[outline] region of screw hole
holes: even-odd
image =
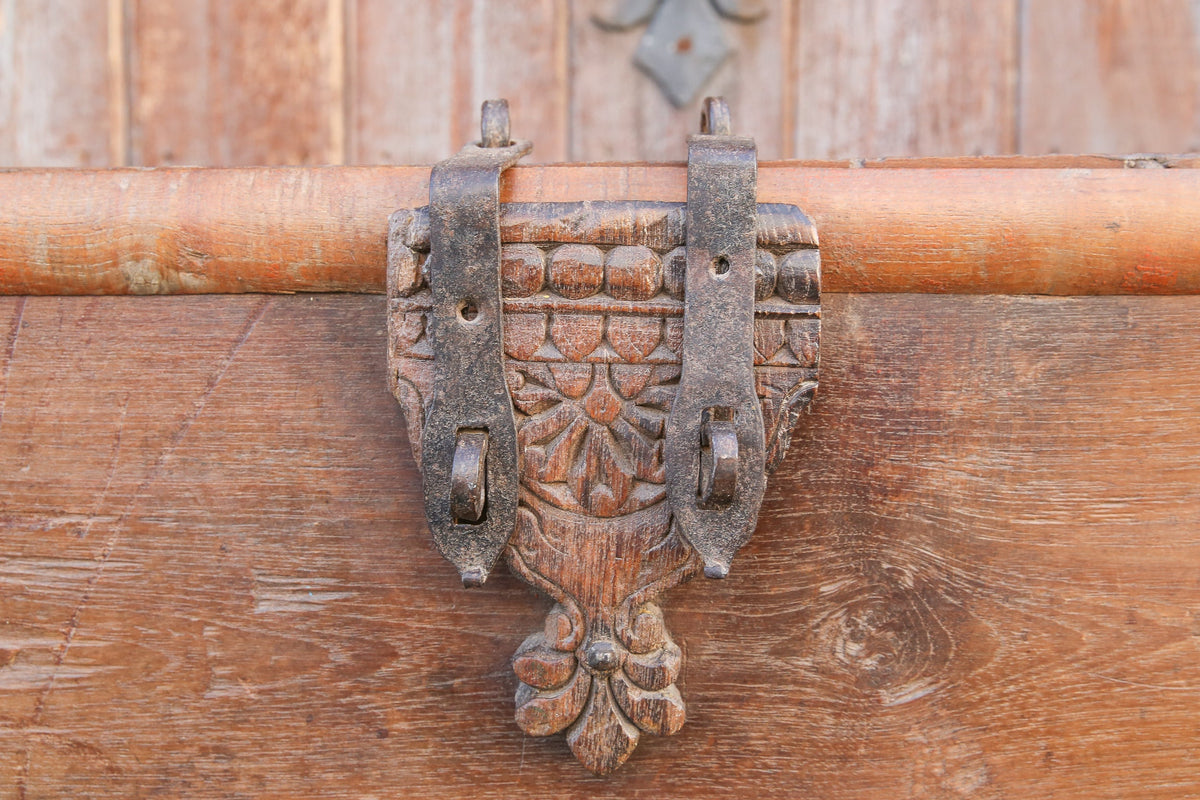
[[[712,271],[715,276],[722,277],[729,273],[731,266],[729,260],[726,256],[720,256],[712,262]]]
[[[469,323],[475,322],[478,318],[479,314],[479,309],[476,303],[472,300],[466,300],[459,304],[458,313],[459,318],[464,322]]]

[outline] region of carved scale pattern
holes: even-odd
[[[517,722],[529,735],[564,733],[576,757],[595,773],[608,773],[629,758],[643,732],[665,736],[681,729],[686,709],[675,683],[684,661],[654,601],[664,591],[696,575],[702,562],[674,528],[665,490],[662,437],[679,378],[683,304],[683,207],[677,204],[598,204],[506,206],[502,214],[505,366],[523,458],[517,527],[505,554],[515,574],[556,601],[543,630],[528,637],[515,654]],[[756,379],[766,427],[768,467],[774,469],[785,453],[794,421],[815,393],[819,329],[819,260],[814,229],[798,208],[761,206],[755,342]],[[424,271],[428,249],[428,220],[423,209],[394,214],[389,233],[389,373],[391,388],[404,410],[417,460],[425,405],[432,392],[433,353],[426,329],[430,299]]]

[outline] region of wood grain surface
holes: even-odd
[[[617,775],[597,780],[572,761],[562,741],[524,738],[512,720],[510,654],[550,606],[503,573],[479,591],[465,591],[427,537],[417,476],[398,407],[386,391],[383,297],[0,298],[0,654],[0,795],[20,797],[662,796],[1076,798],[1178,798],[1200,793],[1200,620],[1200,437],[1195,298],[1024,298],[841,295],[827,298],[821,393],[769,488],[759,529],[725,582],[698,581],[671,593],[666,617],[685,653],[689,724],[675,737],[647,742]]]
[[[794,69],[790,82],[798,91],[794,108],[795,154],[807,158],[836,158],[879,155],[975,155],[1018,152],[1016,106],[1018,71],[1018,3],[1007,1],[920,0],[916,2],[853,1],[836,3],[802,2],[795,20]]]
[[[17,165],[102,167],[122,163],[125,136],[123,87],[119,7],[113,20],[113,3],[96,1],[82,4],[75,0],[3,0],[0,4],[0,165]]]
[[[1060,0],[1023,3],[1023,21],[1020,148],[1025,152],[1115,152],[1200,150],[1200,5],[1186,0],[1155,0],[1151,2],[1127,2],[1123,0]]]
[[[196,3],[189,0],[137,0],[124,4],[128,34],[130,98],[130,151],[126,165],[237,165],[341,163],[344,159],[344,12],[342,0],[257,0],[251,3],[219,2]]]
[[[1,0],[0,16],[0,164],[38,166],[357,164],[430,164],[456,150],[475,130],[479,104],[490,96],[508,96],[514,107],[514,131],[535,141],[534,161],[681,159],[699,107],[675,108],[631,59],[646,26],[614,32],[595,24],[617,0],[317,0],[256,2],[161,0]],[[734,51],[704,90],[729,99],[737,132],[755,135],[764,159],[1067,152],[1174,152],[1199,149],[1200,11],[1188,0],[1059,0],[1035,3],[1018,0],[853,0],[764,0],[768,16],[758,24],[722,23]]]
[[[1200,257],[1195,232],[1200,210],[1200,171],[1193,169],[1107,169],[1103,160],[1090,158],[1085,169],[1064,169],[1062,159],[1050,159],[1047,169],[983,169],[989,159],[907,169],[832,169],[784,163],[759,167],[758,202],[797,204],[818,224],[826,291],[1045,294],[1182,294],[1200,292]],[[387,219],[394,210],[427,204],[428,169],[415,167],[241,170],[0,171],[0,294],[155,294],[220,292],[383,291]],[[629,200],[685,201],[686,169],[678,165],[519,166],[505,173],[503,202]],[[1140,166],[1116,158],[1107,164]]]
[[[461,590],[453,569],[433,552],[402,419],[385,386],[384,300],[380,296],[0,297],[0,797],[727,797],[1172,798],[1200,796],[1200,299],[827,295],[821,392],[776,476],[756,535],[724,583],[698,582],[671,593],[666,621],[688,657],[682,680],[690,722],[677,737],[647,742],[618,775],[594,779],[572,760],[562,742],[523,737],[511,717],[515,681],[507,659],[550,607],[506,574],[476,593]],[[695,109],[674,110],[628,60],[641,32],[606,34],[589,21],[603,2],[565,0],[305,0],[302,2],[0,0],[0,165],[72,166],[434,162],[473,137],[479,101],[499,92],[513,99],[515,132],[536,139],[535,159],[677,159]],[[848,157],[839,167],[961,168],[973,162],[861,162],[874,156],[1197,150],[1197,5],[1186,0],[767,1],[771,16],[760,26],[726,26],[739,49],[711,86],[729,97],[738,131],[756,135],[762,157]],[[251,266],[268,282],[255,287],[381,290],[386,216],[401,203],[424,204],[426,171],[245,173],[225,187],[189,194],[202,180],[163,173],[0,174],[0,276],[54,265],[88,290],[175,291],[222,274],[222,291],[252,288],[228,279]],[[1138,169],[1138,190],[1089,215],[1086,193],[1051,207],[1037,189],[1025,189],[1049,248],[950,176],[935,216],[920,193],[876,189],[891,237],[882,239],[858,202],[870,197],[870,170],[851,170],[789,189],[820,221],[827,264],[826,289],[883,289],[878,272],[853,271],[876,255],[892,266],[892,291],[952,291],[958,274],[978,288],[1047,291],[1046,275],[1067,265],[1087,279],[1052,291],[1195,291],[1194,186]],[[599,186],[520,168],[508,197],[682,199],[682,174],[618,167]],[[1194,166],[1194,159],[991,160],[989,167]],[[1157,228],[1128,227],[1128,209],[1148,200]],[[941,248],[948,205],[963,246]],[[43,233],[12,250],[12,226]]]
[[[435,163],[479,136],[479,107],[486,98],[507,97],[512,108],[514,136],[535,141],[534,162],[567,160],[569,73],[566,36],[570,6],[561,0],[452,0],[430,4],[427,0],[346,0],[349,22],[348,129],[352,138],[348,161],[355,164]]]

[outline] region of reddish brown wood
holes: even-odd
[[[252,3],[196,2],[189,0],[134,0],[123,5],[130,57],[129,117],[132,165],[174,165],[336,164],[345,162],[343,0],[258,0]]]
[[[572,3],[569,47],[572,55],[571,92],[571,159],[580,161],[641,160],[683,160],[687,157],[686,136],[696,131],[699,103],[676,109],[653,80],[635,65],[635,53],[647,26],[641,25],[625,30],[614,30],[597,25],[596,17],[609,18],[615,5],[607,0],[580,0]],[[790,155],[785,142],[784,108],[795,88],[784,77],[793,35],[790,19],[796,4],[791,0],[767,0],[762,4],[767,16],[757,24],[740,24],[727,20],[722,21],[723,31],[733,51],[708,82],[704,94],[726,97],[735,115],[735,133],[754,135],[762,158],[778,158]]]
[[[566,161],[571,80],[566,26],[573,10],[563,0],[438,0],[345,0],[349,15],[349,61],[351,72],[347,87],[351,138],[350,163],[434,163],[454,152],[478,131],[479,104],[487,99],[505,97],[513,108],[514,136],[536,142],[528,161]]]
[[[793,88],[794,155],[804,158],[904,156],[952,156],[1018,152],[1016,103],[1018,64],[1018,0],[914,0],[882,3],[865,0],[831,3],[818,0],[795,2],[793,68],[790,83]],[[1046,83],[1060,93],[1069,87],[1047,75]]]
[[[83,5],[72,0],[8,0],[0,5],[0,164],[8,166],[110,167],[126,163],[125,97],[123,93],[123,53],[120,43],[120,3],[113,0],[94,0]]]
[[[510,656],[550,607],[501,570],[482,590],[466,592],[430,543],[401,411],[387,391],[383,297],[0,298],[0,772],[0,794],[31,797],[514,797],[748,797],[834,800],[937,797],[1071,799],[1135,797],[1169,800],[1198,794],[1200,488],[1200,298],[1026,298],[845,295],[826,298],[821,393],[769,488],[759,528],[726,582],[692,582],[671,593],[665,619],[685,655],[689,722],[602,781],[579,769],[561,740],[526,737],[513,725]]]
[[[1020,97],[1020,148],[1025,152],[1119,152],[1200,150],[1200,6],[1187,0],[1154,0],[1145,3],[1126,0],[1061,0],[1022,3],[1022,85]]]
[[[82,8],[63,0],[8,0],[0,39],[0,163],[35,165],[362,163],[430,163],[448,154],[473,130],[480,99],[500,93],[514,101],[519,133],[539,142],[534,160],[641,160],[683,157],[681,135],[694,127],[695,109],[673,109],[630,60],[642,29],[613,34],[596,27],[591,17],[610,8],[610,0],[311,0],[241,4],[148,0],[98,0]],[[736,51],[706,88],[729,97],[742,132],[755,134],[763,156],[848,157],[1099,150],[1125,152],[1197,149],[1197,12],[1187,0],[1063,0],[1053,3],[1021,3],[1016,0],[917,0],[903,4],[766,0],[767,17],[761,24],[725,26]]]
[[[1107,169],[1126,163],[1088,158],[1086,169],[1063,169],[1061,159],[1050,159],[1046,169],[985,169],[992,161],[952,161],[956,168],[832,169],[783,162],[760,167],[759,202],[794,203],[807,211],[821,231],[827,291],[1043,294],[1184,294],[1200,291],[1200,253],[1194,232],[1200,213],[1200,172],[1189,169]],[[71,294],[340,291],[383,291],[387,217],[396,209],[426,204],[428,172],[423,167],[369,168],[115,171],[13,171],[0,173],[0,292],[15,294]],[[685,169],[674,165],[520,166],[505,174],[503,201],[685,200]],[[1166,161],[1167,165],[1191,166],[1192,160]],[[1161,166],[1157,160],[1131,164]]]

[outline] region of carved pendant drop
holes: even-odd
[[[563,734],[576,757],[593,772],[608,773],[626,761],[644,734],[670,735],[684,725],[685,704],[676,685],[684,660],[656,602],[664,592],[702,571],[719,578],[753,529],[766,475],[782,461],[796,418],[810,403],[817,388],[820,262],[813,223],[795,206],[755,203],[753,141],[730,136],[724,103],[708,101],[704,134],[692,138],[688,204],[643,202],[498,204],[500,173],[528,148],[508,141],[506,108],[486,111],[482,146],[469,146],[433,186],[430,207],[398,211],[390,220],[388,268],[389,377],[425,479],[427,512],[438,548],[458,567],[468,585],[481,583],[501,554],[515,574],[556,601],[542,630],[529,636],[514,655],[517,724],[530,735]]]

